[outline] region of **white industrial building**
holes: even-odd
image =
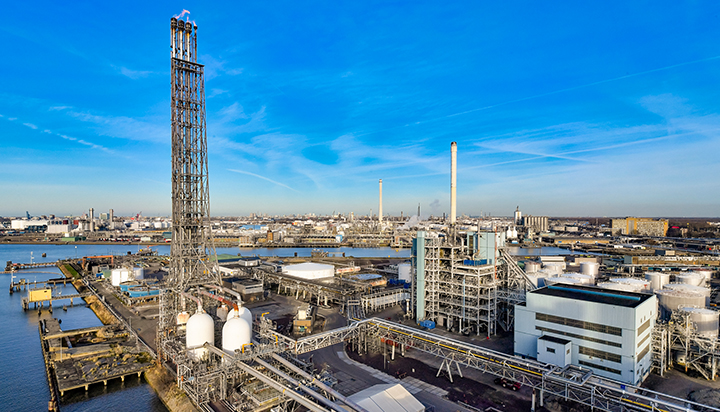
[[[335,269],[333,265],[321,264],[309,262],[299,264],[282,266],[282,273],[287,275],[305,279],[315,279],[330,278],[334,277]]]
[[[574,365],[592,369],[595,374],[638,386],[649,374],[652,360],[651,335],[657,315],[657,299],[654,295],[604,289],[588,286],[557,284],[528,292],[525,305],[515,305],[515,321],[514,348],[515,354],[535,358],[539,360],[564,366],[568,361]]]

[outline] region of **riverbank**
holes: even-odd
[[[172,373],[160,364],[156,364],[155,366],[145,372],[145,379],[156,392],[165,406],[172,412],[198,412],[198,409],[193,405],[191,401],[185,393],[177,387],[176,380]]]

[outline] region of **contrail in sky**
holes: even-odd
[[[229,171],[237,173],[249,175],[257,178],[262,179],[280,186],[284,187],[293,191],[298,192],[297,190],[290,187],[282,183],[273,180],[263,176],[253,173],[245,171],[232,169],[226,169]]]
[[[447,115],[431,119],[410,123],[392,128],[368,132],[356,136],[363,136],[393,130],[410,126],[414,126],[472,113],[486,110],[511,104],[567,92],[625,79],[635,77],[685,66],[720,59],[720,55],[711,57],[680,63],[630,74],[571,87],[556,90],[548,92],[507,101],[465,111]]]

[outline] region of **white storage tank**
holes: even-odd
[[[676,282],[681,283],[697,286],[705,286],[705,275],[701,273],[693,272],[684,272],[682,273],[675,274],[675,278]]]
[[[218,307],[216,311],[216,315],[219,319],[223,320],[223,319],[227,320],[229,312],[229,311],[228,307],[224,304],[219,307]]]
[[[672,311],[677,310],[681,306],[692,306],[703,307],[705,304],[705,297],[701,293],[684,290],[661,289],[654,292],[658,298],[661,318],[669,321]]]
[[[661,272],[645,272],[645,278],[650,284],[650,288],[653,292],[656,290],[663,289],[666,284],[670,283],[670,274]]]
[[[580,265],[581,273],[587,275],[589,275],[593,277],[597,277],[599,272],[599,263],[595,262],[581,262]]]
[[[181,312],[177,315],[177,325],[182,326],[184,326],[188,321],[190,317],[189,313],[185,311]]]
[[[713,272],[712,270],[704,269],[696,269],[692,271],[695,273],[699,273],[703,275],[705,279],[705,285],[709,285],[712,279]]]
[[[720,326],[720,312],[703,308],[680,306],[679,309],[681,312],[685,312],[689,314],[689,320],[692,322],[697,334],[703,337],[714,339],[718,338],[718,330]]]
[[[229,354],[234,354],[235,350],[242,350],[244,345],[250,344],[252,340],[252,325],[246,320],[235,314],[234,316],[227,320],[222,330],[222,349]]]
[[[541,265],[540,263],[536,261],[532,261],[528,260],[529,261],[524,261],[524,269],[526,273],[533,273],[537,272],[541,269]]]
[[[702,294],[705,298],[705,304],[699,306],[709,306],[711,297],[711,289],[701,286],[692,285],[688,284],[673,282],[675,283],[669,283],[664,286],[665,289],[688,291]]]
[[[565,264],[564,263],[554,262],[549,262],[544,264],[544,269],[551,273],[555,275],[559,275],[562,274],[565,268]]]
[[[595,283],[595,279],[593,276],[585,274],[579,273],[565,273],[561,276],[571,278],[579,280],[581,284],[586,285],[594,285]]]
[[[251,311],[247,308],[243,306],[238,306],[239,311],[232,309],[228,312],[227,316],[227,320],[231,319],[233,317],[237,316],[245,320],[251,325],[252,325],[253,321],[253,316]]]
[[[650,284],[648,280],[638,278],[628,277],[627,278],[623,277],[618,277],[614,278],[609,279],[610,282],[626,284],[633,285],[637,287],[639,292],[645,292],[649,293],[651,292],[650,288]]]
[[[309,262],[299,264],[283,266],[282,273],[287,275],[305,279],[315,279],[330,278],[334,277],[335,270],[333,265],[313,263]]]
[[[133,270],[133,274],[134,280],[140,280],[144,279],[144,269],[141,267],[134,267]]]
[[[642,285],[636,284],[631,284],[612,282],[601,282],[597,284],[598,287],[606,289],[631,292],[640,293],[642,292]]]
[[[551,286],[555,284],[574,284],[579,285],[583,283],[578,279],[568,277],[558,276],[553,276],[555,277],[550,277],[545,279],[545,281],[546,285]]]
[[[186,327],[186,348],[189,348],[202,345],[209,343],[210,345],[214,345],[214,323],[211,316],[204,312],[198,312],[191,316],[188,321]],[[190,351],[190,355],[196,359],[206,359],[208,356],[208,348],[198,348]]]
[[[402,263],[398,265],[398,279],[404,281],[408,283],[411,282],[411,265],[408,263]]]

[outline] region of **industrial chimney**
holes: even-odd
[[[451,146],[451,203],[450,220],[450,224],[453,225],[456,223],[456,194],[457,172],[457,143],[452,141]]]
[[[383,208],[382,189],[382,179],[380,179],[379,182],[379,224],[382,225],[383,215]]]
[[[89,211],[90,230],[92,232],[94,232],[94,208],[90,208]]]

